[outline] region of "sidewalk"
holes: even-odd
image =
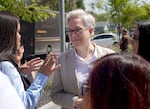
[[[51,101],[51,102],[48,103],[44,105],[37,109],[61,109],[61,107],[55,104]]]

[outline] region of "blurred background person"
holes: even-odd
[[[114,51],[110,49],[99,46],[92,42],[91,39],[92,35],[94,35],[95,18],[90,14],[86,13],[84,10],[80,9],[69,11],[66,16],[67,29],[67,33],[71,42],[73,46],[71,49],[64,53],[60,55],[58,59],[58,63],[61,64],[61,68],[56,72],[54,74],[51,90],[51,97],[53,102],[59,105],[64,109],[81,109],[82,107],[82,102],[83,100],[81,96],[80,98],[80,89],[82,84],[87,81],[88,75],[92,68],[92,65],[94,61],[102,56],[103,56],[110,53],[114,53]]]
[[[125,53],[121,54],[111,54],[103,57],[99,59],[95,62],[94,67],[90,75],[88,80],[88,84],[83,86],[82,89],[82,94],[84,97],[84,109],[150,109],[150,63],[149,63],[143,58],[135,54],[128,54]]]
[[[130,37],[129,32],[126,28],[123,28],[122,31],[122,37]]]
[[[119,44],[121,52],[126,52],[124,53],[128,52],[130,41],[130,37],[129,33],[127,29],[123,29],[122,32],[122,36],[119,42]]]
[[[40,57],[34,58],[32,59],[27,62],[26,60],[26,62],[22,64],[21,62],[23,57],[24,51],[24,46],[21,44],[19,48],[17,50],[15,54],[16,58],[16,64],[14,64],[21,76],[21,78],[23,82],[25,90],[28,89],[28,88],[31,84],[38,70],[42,64],[43,63],[43,59],[38,58]]]

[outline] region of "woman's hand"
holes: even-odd
[[[20,66],[20,68],[23,74],[24,73],[31,73],[32,71],[36,71],[34,72],[38,71],[42,64],[43,64],[44,60],[39,58],[39,57],[35,58],[34,58],[27,62],[26,62]]]
[[[60,68],[61,65],[60,64],[56,65],[56,61],[58,57],[56,54],[48,54],[43,64],[40,68],[38,72],[45,74],[45,75],[50,76],[53,72],[59,68]]]

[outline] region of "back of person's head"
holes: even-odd
[[[139,25],[139,43],[138,54],[140,55],[150,62],[150,21],[145,21],[147,22],[144,22],[140,24]]]
[[[16,49],[16,37],[18,22],[19,22],[18,18],[9,12],[5,11],[0,11],[0,60],[2,60],[2,58],[6,58],[11,57],[11,55],[15,53]]]
[[[68,13],[67,13],[66,17],[66,21],[67,25],[68,23],[71,19],[80,18],[82,19],[84,26],[93,26],[94,28],[95,24],[95,18],[90,14],[85,12],[84,10],[80,9],[77,9],[73,10]]]
[[[145,60],[139,56],[135,54],[120,54],[114,53],[116,54],[110,54],[103,57],[97,60],[95,63],[93,71],[90,73],[89,82],[90,90],[89,92],[91,100],[91,109],[150,109],[150,64]]]

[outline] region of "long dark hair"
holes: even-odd
[[[146,21],[142,23],[140,23],[138,24],[139,30],[139,45],[138,54],[140,55],[150,62],[150,21]]]
[[[17,28],[19,21],[18,17],[17,17],[11,13],[6,11],[0,11],[0,61],[3,60],[12,60],[14,56],[16,49],[16,38]]]
[[[91,105],[91,109],[150,109],[150,81],[150,64],[146,60],[135,54],[129,54],[123,53],[125,54],[120,54],[114,53],[116,54],[111,54],[103,57],[95,62],[95,65],[93,70],[90,75],[89,79],[90,91]]]

